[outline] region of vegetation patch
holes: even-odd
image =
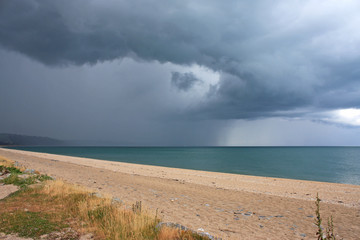
[[[324,232],[322,224],[322,218],[320,212],[320,204],[321,200],[317,193],[316,202],[315,200],[316,209],[316,213],[315,226],[316,224],[318,231],[317,229],[316,235],[318,236],[318,240],[336,240],[336,238],[334,232],[333,217],[331,216],[328,220],[328,224]]]
[[[0,232],[3,232],[9,234],[13,233],[17,233],[19,236],[37,238],[44,234],[48,234],[52,232],[59,231],[63,228],[68,227],[60,222],[53,221],[51,215],[49,214],[38,212],[21,211],[17,210],[18,211],[1,213],[0,216]]]
[[[131,208],[119,203],[114,203],[110,197],[100,198],[85,188],[66,183],[57,179],[56,181],[46,181],[39,185],[34,185],[23,189],[9,197],[0,201],[0,232],[13,233],[17,233],[22,236],[37,238],[44,234],[48,234],[55,231],[60,232],[64,229],[70,227],[78,232],[93,232],[98,239],[155,239],[159,240],[172,239],[200,239],[208,239],[208,238],[194,233],[190,231],[184,231],[177,229],[165,228],[157,229],[156,227],[160,219],[143,209],[140,202],[136,203],[137,208]]]
[[[14,167],[15,162],[9,159],[2,156],[0,156],[0,165],[6,167]],[[1,170],[0,172],[1,174]]]
[[[10,160],[0,156],[0,183],[8,184],[12,184],[18,186],[22,188],[30,185],[48,180],[51,180],[52,178],[46,175],[42,175],[36,171],[32,170],[28,171],[28,170],[23,171],[23,169],[14,166],[14,162]]]
[[[160,221],[156,214],[155,216],[142,207],[141,201],[137,202],[132,207],[128,207],[117,201],[113,201],[112,197],[102,197],[88,189],[58,180],[52,180],[52,178],[46,175],[42,175],[33,170],[29,171],[14,167],[14,162],[0,156],[0,183],[20,186],[20,190],[12,194],[4,199],[0,200],[0,231],[9,234],[18,234],[19,236],[35,238],[52,239],[62,236],[61,239],[77,239],[81,234],[90,232],[94,233],[96,239],[133,239],[139,240],[143,239],[166,240],[170,239],[177,240],[206,240],[210,238],[200,235],[192,231],[166,227],[157,228]]]
[[[15,167],[10,166],[0,165],[0,173],[3,174],[11,173],[12,174],[19,174],[23,172],[19,169]]]
[[[192,240],[208,240],[210,239],[206,236],[203,236],[196,233],[190,230],[183,230],[176,228],[163,227],[158,234],[158,239],[169,239]]]
[[[52,178],[46,175],[31,175],[24,178],[23,178],[19,176],[21,174],[14,173],[10,173],[12,174],[8,177],[4,179],[0,180],[0,183],[8,184],[12,184],[17,186],[24,187],[37,183],[42,182],[47,180],[51,180]]]

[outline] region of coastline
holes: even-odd
[[[360,170],[360,164],[357,160],[360,155],[360,148],[328,147],[230,147],[134,147],[121,146],[119,147],[109,146],[91,147],[81,146],[77,147],[65,146],[54,147],[48,146],[19,147],[13,146],[11,149],[46,153],[87,158],[92,158],[109,161],[130,163],[184,169],[245,175],[276,178],[280,178],[321,182],[339,183],[356,185],[360,185],[360,179],[358,173]]]
[[[224,239],[237,239],[245,234],[249,234],[249,239],[262,239],[273,235],[275,239],[286,239],[290,237],[296,239],[311,238],[315,236],[316,229],[313,224],[315,212],[314,200],[318,192],[324,207],[324,217],[333,214],[335,227],[340,236],[346,239],[352,239],[359,235],[360,231],[360,186],[345,184],[263,177],[162,167],[92,159],[0,148],[0,155],[7,157],[25,166],[67,181],[98,189],[101,192],[113,194],[127,202],[141,200],[152,209],[159,209],[165,220],[179,223],[197,230],[201,228]]]

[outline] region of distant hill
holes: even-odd
[[[23,145],[30,146],[51,146],[64,145],[63,141],[46,137],[32,136],[21,135],[15,134],[0,133],[0,145],[8,145],[13,146],[17,145],[25,146]]]

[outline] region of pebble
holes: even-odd
[[[100,198],[103,196],[98,192],[94,192],[89,195],[94,196]]]
[[[52,232],[48,234],[45,234],[40,236],[40,240],[44,240],[55,239],[53,240],[62,239],[79,239],[78,236],[78,233],[74,230],[71,228],[64,228],[66,229],[62,229],[61,232]],[[80,238],[80,239],[85,240],[91,239],[93,238]]]
[[[22,179],[26,179],[32,176],[28,174],[21,174],[23,175],[18,175],[18,177]]]
[[[196,233],[196,232],[182,225],[176,223],[168,222],[159,222],[161,223],[157,224],[156,228],[159,229],[163,226],[180,229],[184,231],[190,231],[194,233]],[[211,240],[221,240],[221,238],[217,238],[211,235],[202,228],[198,228],[197,230],[197,234],[204,236],[210,239]]]
[[[35,170],[33,169],[27,169],[23,172],[25,173],[34,174],[35,172]]]
[[[0,176],[0,180],[4,179],[11,175],[12,174],[8,173]]]
[[[306,216],[309,218],[313,218],[315,216],[311,215]]]
[[[49,234],[43,234],[45,235],[41,235],[40,238],[41,239],[47,239],[49,236]]]
[[[124,203],[121,199],[117,197],[113,197],[112,200],[112,202],[113,204],[118,203],[123,204]]]
[[[299,235],[302,237],[306,237],[306,234],[303,233]]]
[[[85,240],[94,239],[94,235],[92,233],[88,233],[88,234],[80,236],[79,240]]]
[[[171,228],[175,228],[180,229],[184,231],[190,230],[188,228],[182,225],[176,223],[168,222],[161,222],[156,225],[156,229],[159,229],[164,226]]]
[[[27,238],[19,237],[15,234],[6,235],[5,233],[0,233],[0,239],[3,240],[32,240],[31,238]]]
[[[259,227],[261,228],[265,227],[264,226],[260,224]]]

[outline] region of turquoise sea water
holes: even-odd
[[[114,161],[171,167],[229,173],[296,179],[353,184],[360,185],[360,147],[16,147],[15,149],[91,158]]]

